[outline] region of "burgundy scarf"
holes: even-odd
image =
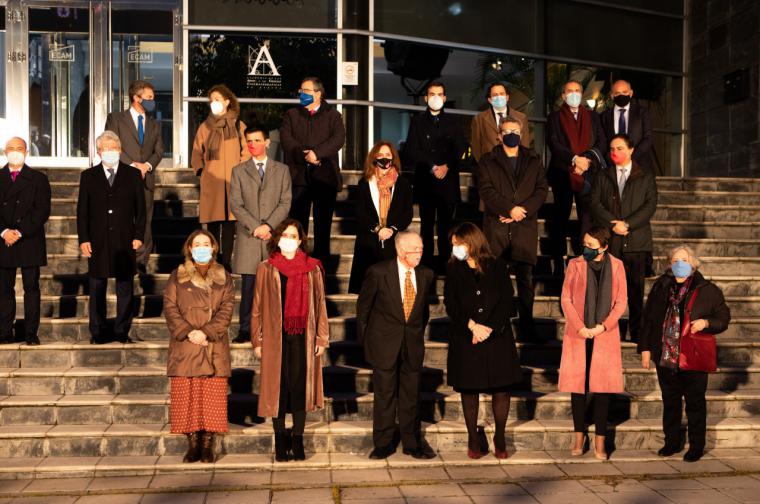
[[[309,304],[309,288],[308,273],[317,268],[324,271],[320,261],[309,256],[299,249],[292,260],[285,258],[280,252],[276,252],[270,256],[269,261],[278,271],[288,279],[286,287],[283,327],[288,334],[301,334],[305,332],[307,323]]]
[[[690,288],[693,276],[691,276],[681,284],[676,283],[671,289],[669,294],[668,305],[663,323],[662,350],[660,361],[660,365],[672,369],[677,369],[680,355],[681,323],[679,306],[683,301]]]
[[[580,155],[587,151],[591,146],[592,124],[590,113],[585,107],[579,105],[578,112],[578,119],[576,120],[570,107],[564,102],[559,110],[560,118],[560,123],[563,130],[570,143],[570,147],[573,155]],[[574,192],[582,192],[584,179],[582,175],[576,175],[569,166],[568,169],[570,179],[571,187]]]

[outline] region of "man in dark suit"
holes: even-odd
[[[156,108],[153,85],[146,81],[136,80],[130,84],[129,91],[131,102],[130,109],[123,111],[110,113],[106,121],[105,130],[114,132],[120,138],[122,145],[121,162],[133,166],[139,170],[144,181],[144,187],[146,207],[146,223],[143,244],[137,253],[137,264],[144,271],[153,247],[151,226],[154,203],[155,177],[154,172],[162,158],[164,149],[160,125],[157,120],[150,116]]]
[[[103,162],[82,172],[80,179],[79,198],[77,208],[77,227],[81,253],[88,258],[89,274],[89,326],[92,343],[103,343],[106,323],[106,291],[108,278],[116,278],[117,313],[114,328],[114,335],[119,342],[130,343],[129,333],[133,314],[133,278],[136,272],[136,260],[135,251],[141,247],[145,229],[145,193],[140,170],[119,161],[121,146],[118,136],[110,131],[106,131],[97,138],[97,151]]]
[[[515,274],[517,283],[520,336],[524,342],[536,339],[533,315],[534,296],[533,277],[533,268],[537,262],[538,236],[538,226],[537,215],[548,194],[548,187],[545,170],[541,159],[536,152],[521,145],[521,124],[518,119],[507,116],[501,124],[501,145],[494,147],[492,151],[482,156],[478,165],[478,191],[484,206],[483,230],[494,255],[503,257]]]
[[[605,138],[598,115],[585,107],[582,103],[583,87],[579,82],[570,80],[564,85],[562,94],[563,102],[559,110],[551,112],[547,119],[547,139],[551,157],[547,172],[547,179],[553,194],[553,207],[547,223],[549,239],[549,245],[555,276],[564,277],[564,257],[567,253],[568,224],[574,197],[580,228],[579,239],[590,226],[590,215],[588,209],[588,187],[589,171],[595,164],[592,148],[604,154]],[[577,240],[572,244],[580,254],[581,240]]]
[[[331,105],[324,100],[324,87],[320,79],[313,77],[307,77],[302,80],[299,95],[301,106],[292,108],[285,113],[280,131],[281,142],[285,163],[289,166],[292,178],[292,200],[290,216],[300,221],[307,233],[309,228],[309,217],[313,203],[314,230],[314,240],[313,255],[324,261],[329,257],[331,228],[337,195],[342,189],[343,183],[338,160],[338,153],[345,143],[345,130],[341,114]]]
[[[397,233],[395,241],[397,259],[377,263],[368,270],[357,303],[357,334],[359,342],[363,343],[367,362],[373,366],[374,411],[373,416],[373,435],[374,449],[370,455],[371,459],[384,459],[396,451],[393,442],[397,414],[399,422],[404,453],[419,459],[433,458],[435,454],[421,439],[418,410],[418,399],[425,347],[424,332],[429,318],[428,299],[434,284],[433,270],[419,264],[423,250],[421,237],[410,230]]]
[[[634,147],[633,161],[643,168],[652,170],[654,166],[651,158],[652,140],[652,128],[648,109],[640,105],[638,101],[633,100],[634,93],[629,82],[622,80],[618,80],[612,85],[611,96],[615,106],[606,110],[600,115],[602,127],[605,135],[605,153],[609,153],[609,143],[614,136],[621,133],[628,135],[633,143]]]
[[[8,162],[0,171],[0,235],[4,243],[0,243],[0,343],[13,343],[13,323],[16,311],[15,292],[16,270],[20,267],[24,292],[25,332],[25,342],[29,345],[39,345],[38,332],[40,321],[40,303],[41,297],[39,284],[40,266],[46,265],[46,244],[44,227],[49,217],[51,204],[51,189],[46,175],[25,165],[27,145],[23,139],[15,137],[6,142],[5,152]]]
[[[410,168],[414,173],[414,196],[419,205],[423,246],[423,263],[431,267],[437,266],[433,263],[434,249],[434,227],[437,219],[438,253],[442,263],[446,263],[450,255],[450,245],[448,235],[457,205],[461,198],[458,164],[466,147],[466,141],[460,127],[459,120],[454,116],[445,113],[443,109],[446,99],[444,84],[436,81],[428,85],[425,100],[428,107],[426,111],[415,116],[411,122],[404,148],[404,156]]]

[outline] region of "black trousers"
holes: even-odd
[[[24,327],[26,336],[36,336],[38,332],[40,323],[40,306],[41,296],[39,282],[40,270],[38,266],[20,268],[24,293]],[[0,340],[13,340],[13,324],[16,313],[15,286],[17,268],[0,268],[0,325]]]
[[[510,270],[513,271],[516,277],[518,302],[519,327],[522,333],[521,337],[530,337],[534,331],[534,325],[533,308],[535,295],[533,281],[533,265],[511,259],[511,254],[510,249],[506,249],[502,255],[508,265]],[[511,281],[508,277],[507,281]]]
[[[107,302],[106,297],[108,278],[101,278],[89,277],[89,329],[92,337],[97,339],[106,331],[107,317]],[[128,336],[133,316],[133,277],[125,279],[116,279],[117,312],[114,327],[114,334],[117,338]]]
[[[441,198],[425,198],[420,200],[419,205],[419,213],[421,222],[420,231],[423,243],[423,251],[422,262],[431,267],[436,266],[433,261],[435,246],[434,234],[437,234],[438,242],[438,253],[442,263],[448,260],[451,253],[451,247],[448,235],[452,225],[456,205],[447,203]],[[437,233],[434,233],[434,227],[437,227]]]
[[[589,197],[572,192],[566,174],[556,174],[553,181],[551,176],[549,181],[554,198],[547,229],[549,241],[549,252],[554,262],[558,263],[567,253],[567,240],[570,217],[574,199],[576,206],[576,212],[580,226],[578,236],[572,236],[571,245],[575,254],[579,256],[582,249],[582,236],[591,228],[591,218],[589,208]]]
[[[645,281],[645,274],[648,257],[648,252],[624,252],[621,258],[624,264],[626,276],[629,314],[628,331],[631,341],[638,341],[638,337],[643,309]]]
[[[696,450],[704,450],[706,439],[706,394],[708,379],[708,373],[696,371],[676,371],[657,365],[657,375],[662,394],[663,406],[663,429],[665,436],[665,445],[673,447],[680,447],[681,438],[680,433],[682,416],[683,402],[685,398],[685,409],[687,417],[689,448]]]
[[[255,288],[255,283],[256,275],[248,274],[242,274],[241,293],[241,299],[239,317],[240,324],[239,329],[239,334],[241,335],[250,336],[251,315]]]
[[[322,260],[329,258],[330,254],[330,240],[332,223],[336,202],[337,193],[335,187],[313,179],[308,186],[296,186],[292,188],[293,197],[289,216],[299,221],[308,235],[309,228],[309,217],[313,207],[314,229],[313,256]]]
[[[590,367],[593,350],[593,339],[586,339],[586,363],[585,394],[575,393],[571,393],[571,405],[574,428],[574,432],[586,432],[587,418],[590,404],[593,403],[593,422],[595,426],[595,435],[606,436],[610,396],[608,393],[589,393],[589,381]]]
[[[397,415],[399,423],[403,448],[413,450],[418,447],[420,428],[419,424],[418,405],[421,369],[410,365],[409,359],[406,353],[406,342],[402,342],[401,350],[395,364],[388,369],[384,369],[373,366],[373,373],[372,378],[374,397],[373,422],[373,438],[374,446],[380,448],[390,445],[393,441]]]
[[[215,238],[219,245],[218,261],[229,271],[231,266],[231,261],[234,244],[236,229],[236,221],[217,221],[206,223],[207,229]]]
[[[154,190],[146,188],[144,189],[146,208],[146,219],[145,232],[142,246],[137,251],[136,256],[136,260],[138,264],[146,265],[153,250],[152,227],[152,218],[154,210]]]

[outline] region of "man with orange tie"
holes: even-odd
[[[367,272],[357,303],[357,338],[364,346],[366,360],[373,368],[372,382],[374,394],[373,437],[374,449],[370,455],[371,459],[384,459],[395,452],[394,435],[398,416],[403,453],[418,459],[431,459],[436,455],[421,438],[418,410],[418,399],[425,347],[424,333],[429,317],[428,300],[435,281],[432,270],[420,264],[423,248],[422,238],[412,231],[402,231],[394,238],[398,258],[374,264]]]

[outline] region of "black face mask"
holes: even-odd
[[[631,101],[631,97],[627,95],[618,95],[613,98],[614,103],[618,106],[620,107],[624,107],[628,105]]]
[[[513,148],[519,145],[520,141],[520,135],[515,133],[510,133],[503,135],[502,140],[505,146],[510,147],[508,148]]]
[[[390,167],[392,163],[392,159],[390,158],[379,158],[374,160],[374,165],[382,169],[386,169]]]

